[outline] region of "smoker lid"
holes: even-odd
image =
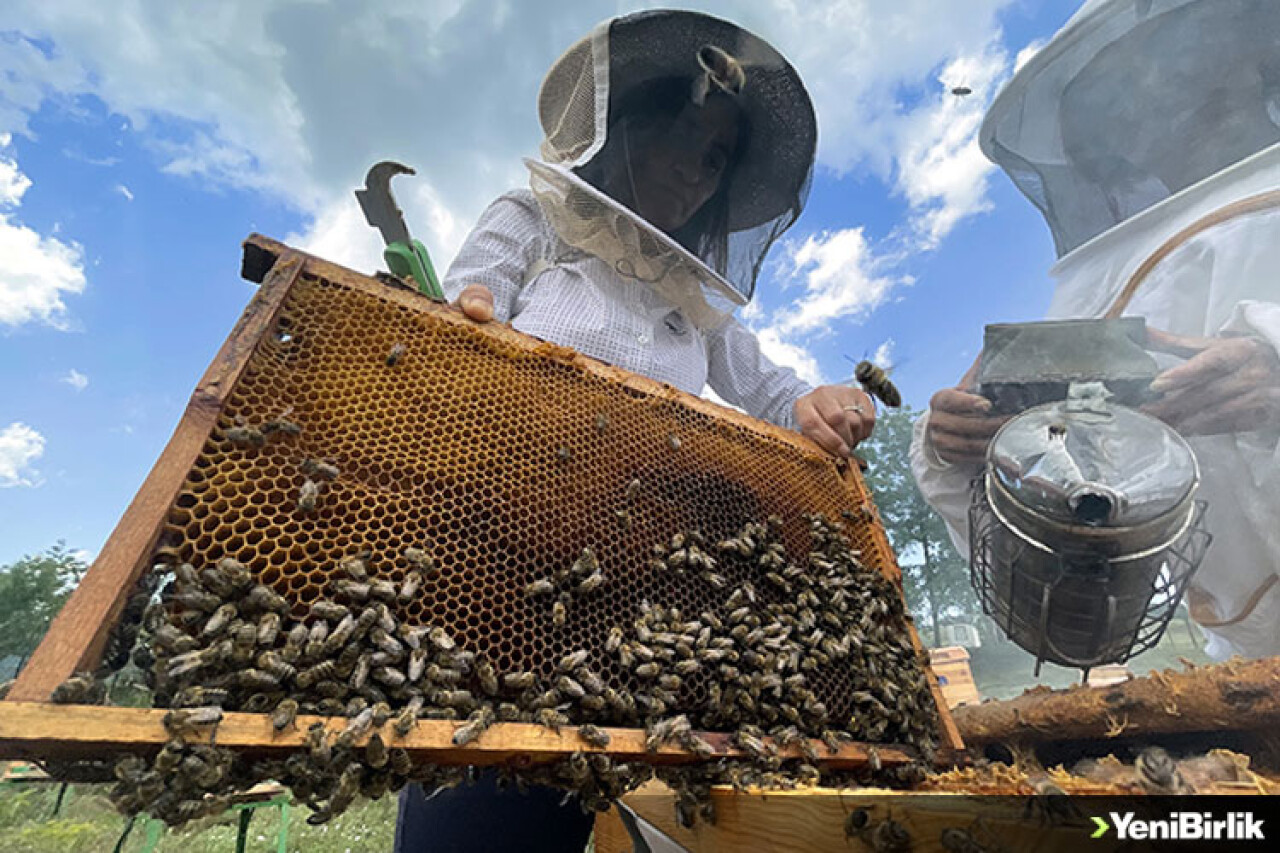
[[[1033,408],[1010,420],[995,436],[988,449],[988,467],[1014,500],[1047,517],[1066,524],[1108,528],[1129,527],[1160,518],[1184,505],[1198,484],[1198,467],[1188,443],[1163,422],[1131,409],[1106,402],[1107,392],[1098,382],[1073,385],[1069,399]]]

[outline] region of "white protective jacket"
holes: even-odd
[[[1202,470],[1201,497],[1208,502],[1207,525],[1214,538],[1187,595],[1192,613],[1210,633],[1209,654],[1280,655],[1280,497],[1280,428],[1265,431],[1189,438]],[[1217,336],[1227,332],[1255,335],[1280,351],[1280,201],[1270,207],[1226,219],[1176,243],[1141,282],[1123,314],[1145,317],[1147,325],[1185,336]],[[1273,144],[1133,213],[1111,203],[1110,210],[1119,220],[1074,246],[1071,240],[1083,219],[1061,229],[1050,213],[1071,207],[1061,201],[1066,185],[1046,189],[1046,180],[1021,186],[1050,219],[1059,247],[1069,250],[1050,271],[1056,286],[1047,319],[1103,317],[1142,264],[1183,230],[1241,200],[1280,189],[1280,144]],[[928,413],[917,422],[911,453],[913,471],[924,496],[946,520],[957,547],[967,555],[969,483],[976,470],[942,463],[926,440]],[[1133,19],[1133,0],[1090,5],[1044,49],[1051,64],[1110,21],[1112,42],[1123,29],[1115,20],[1118,13]],[[1025,103],[1017,100],[1030,88],[1016,77],[994,106],[983,128],[983,149],[1000,161],[1000,122],[1008,116],[1011,89],[1023,124],[1030,122]],[[1034,159],[1023,150],[1011,175],[1022,184]],[[1156,14],[1162,9],[1198,5],[1180,0],[1157,1]],[[1071,165],[1070,151],[1064,155],[1058,137],[1060,169]],[[1162,370],[1180,362],[1172,357],[1156,355]],[[1082,190],[1075,211],[1083,209],[1087,200]],[[1044,126],[1036,126],[1034,131],[1044,142]],[[1029,64],[1022,73],[1044,71]]]

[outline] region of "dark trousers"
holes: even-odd
[[[475,784],[459,786],[441,791],[428,800],[419,785],[408,785],[401,791],[394,849],[395,853],[578,853],[584,850],[593,825],[593,815],[584,814],[576,798],[561,806],[564,791],[535,785],[522,795],[513,785],[499,791],[496,785],[496,774],[486,771]]]

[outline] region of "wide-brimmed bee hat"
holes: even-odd
[[[627,15],[604,22],[560,56],[545,78],[539,94],[538,111],[545,137],[541,149],[542,161],[570,180],[604,150],[614,117],[610,110],[642,86],[666,79],[683,77],[696,82],[690,94],[696,101],[696,83],[703,78],[733,95],[749,128],[725,187],[729,248],[710,271],[711,287],[739,305],[750,299],[762,261],[773,241],[797,219],[807,198],[815,159],[817,130],[813,105],[797,72],[779,52],[763,40],[729,21],[690,11],[656,10]],[[671,259],[643,258],[641,265],[649,273],[669,263]],[[555,220],[565,212],[544,201],[559,232],[572,244]],[[550,172],[535,165],[534,193]],[[608,257],[623,272],[637,259]],[[655,242],[672,242],[661,235],[647,234],[642,242]],[[576,197],[567,187],[560,187],[560,199]],[[637,216],[637,229],[655,231]],[[705,271],[685,270],[707,279]]]

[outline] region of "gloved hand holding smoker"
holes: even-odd
[[[996,435],[1022,408],[991,399],[1000,356],[989,345],[1012,335],[1011,328],[989,327],[985,351],[956,387],[938,391],[917,426],[912,449],[912,467],[925,497],[946,519],[956,544],[979,564],[1013,562],[1016,566],[986,575],[990,603],[1030,597],[1014,551],[993,547],[982,506],[990,504],[1002,518],[992,528],[1019,527],[1000,502],[1021,488],[1038,524],[1054,514],[1048,490],[1017,479],[1056,453],[1077,470],[1059,482],[1129,484],[1112,495],[1111,521],[1070,519],[1071,495],[1058,495],[1066,519],[1034,582],[1049,601],[1056,585],[1088,575],[1095,591],[1123,577],[1144,559],[1151,560],[1152,577],[1132,591],[1171,613],[1184,590],[1169,578],[1187,552],[1152,553],[1109,564],[1079,560],[1088,537],[1137,530],[1155,516],[1137,513],[1139,504],[1171,511],[1181,498],[1170,491],[1181,451],[1142,463],[1153,443],[1186,444],[1186,484],[1207,507],[1200,522],[1212,538],[1184,589],[1191,614],[1207,632],[1213,657],[1280,655],[1280,258],[1280,27],[1280,5],[1263,0],[1092,0],[1018,72],[992,104],[979,135],[983,150],[1045,215],[1058,249],[1049,320],[1124,319],[1131,349],[1153,366],[1123,402],[1177,431],[1171,438],[1135,419],[1133,430],[1150,430],[1147,445],[1118,452],[1118,438],[1094,431],[1096,414],[1050,425],[1070,432],[1030,436],[1041,443],[1017,460],[1017,424]],[[1071,366],[1105,357],[1075,325],[1077,347],[1044,362],[1040,379],[1071,374]],[[1075,613],[1077,650],[1095,642],[1123,598],[1101,592],[1092,622]],[[1095,371],[1117,398],[1126,397],[1115,381],[1127,370],[1113,360]],[[1060,614],[1049,608],[1026,633],[1052,634]],[[1023,527],[1019,547],[1029,554],[1045,543]]]

